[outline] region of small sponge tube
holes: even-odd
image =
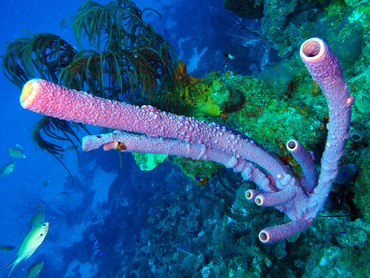
[[[259,234],[259,238],[262,243],[273,243],[283,239],[285,239],[292,236],[297,233],[301,232],[307,228],[311,225],[312,221],[308,220],[299,220],[295,221],[291,221],[285,224],[279,225],[280,226],[269,227],[262,230]]]

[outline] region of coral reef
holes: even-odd
[[[317,163],[321,155],[325,139],[325,132],[329,119],[320,88],[311,78],[294,53],[303,38],[313,35],[321,36],[333,44],[343,67],[350,91],[356,98],[352,114],[351,133],[341,163],[346,179],[337,179],[328,198],[327,205],[310,229],[300,234],[298,238],[280,242],[274,245],[262,245],[256,241],[258,230],[267,225],[279,225],[287,221],[282,214],[274,210],[253,206],[245,200],[244,192],[254,186],[222,168],[220,164],[177,157],[170,157],[170,161],[178,165],[192,182],[183,179],[175,167],[165,184],[178,184],[179,190],[174,193],[147,183],[135,185],[138,178],[126,187],[141,196],[146,195],[145,202],[139,202],[132,196],[127,196],[125,207],[128,217],[122,217],[123,209],[112,208],[113,216],[106,220],[117,230],[124,229],[135,234],[140,234],[134,243],[128,242],[119,234],[112,235],[111,252],[109,256],[118,266],[104,272],[118,272],[127,276],[146,277],[165,275],[203,277],[366,277],[369,268],[370,198],[369,174],[370,156],[368,149],[370,106],[369,86],[370,66],[369,8],[366,0],[324,1],[266,1],[263,23],[264,36],[271,40],[281,56],[290,57],[272,68],[264,70],[258,77],[236,75],[231,71],[211,73],[201,78],[195,78],[186,74],[186,63],[177,62],[174,78],[181,83],[178,90],[169,90],[152,99],[158,103],[162,101],[179,113],[227,125],[253,138],[274,153],[299,176],[300,169],[296,161],[286,150],[285,143],[293,137],[301,141],[306,148],[314,151]],[[142,155],[139,165],[157,164],[153,155]],[[139,211],[140,219],[147,220],[147,225],[132,225],[132,215]],[[359,172],[348,177],[348,169],[343,168],[350,163],[359,168]],[[125,225],[113,224],[118,217]]]

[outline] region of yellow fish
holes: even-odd
[[[4,177],[8,175],[13,171],[15,166],[15,162],[11,162],[7,164],[1,168],[0,173],[0,177]]]
[[[67,192],[61,192],[56,195],[58,196],[66,196],[70,194]]]
[[[37,210],[42,211],[44,210],[44,206],[42,204],[38,203],[36,206]]]
[[[79,146],[75,145],[71,145],[73,146],[69,146],[64,149],[68,150],[78,150]]]
[[[34,215],[32,217],[30,222],[32,226],[28,231],[27,229],[27,233],[29,231],[41,223],[45,222],[44,221],[44,211],[40,211],[38,212]]]
[[[9,277],[17,265],[24,259],[28,259],[36,250],[41,244],[45,238],[49,228],[49,222],[45,222],[38,225],[31,230],[27,235],[23,241],[16,254],[16,257],[14,261],[10,263],[2,269],[0,271],[2,271],[6,269],[7,268],[12,266],[12,268],[8,276]]]
[[[13,250],[15,247],[11,246],[2,246],[1,244],[0,249],[0,250],[5,252]]]
[[[26,157],[22,150],[15,148],[8,148],[8,151],[9,155],[15,158],[26,158]]]
[[[27,272],[26,277],[27,278],[33,278],[37,276],[41,271],[43,267],[44,263],[45,262],[38,262],[40,263],[36,263],[30,266]]]
[[[24,150],[22,146],[18,144],[16,144],[16,148],[17,148],[23,151]]]
[[[61,22],[61,26],[63,29],[67,27],[69,17],[65,16]]]
[[[45,187],[47,187],[50,183],[52,181],[48,180],[44,182],[43,185]]]

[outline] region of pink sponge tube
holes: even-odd
[[[211,160],[223,164],[228,168],[232,168],[236,172],[241,172],[242,177],[246,180],[250,180],[254,182],[262,189],[266,191],[271,191],[271,186],[270,181],[266,174],[250,163],[241,158],[237,159],[232,154],[225,153],[218,149],[209,148],[199,144],[173,139],[157,137],[152,137],[144,135],[140,135],[119,131],[114,131],[113,133],[85,136],[82,140],[82,147],[84,151],[90,151],[98,148],[102,146],[104,150],[116,149],[125,152],[138,152],[177,155],[199,160]],[[235,158],[239,162],[235,163]]]
[[[336,56],[322,39],[318,38],[311,38],[303,43],[300,50],[300,55],[302,59],[313,78],[321,88],[326,98],[329,109],[329,124],[327,125],[328,135],[326,146],[321,161],[321,171],[317,186],[313,189],[315,193],[314,198],[317,198],[317,202],[323,206],[326,198],[330,191],[331,185],[337,174],[339,161],[343,155],[345,142],[349,135],[349,128],[351,116],[351,106],[354,102],[355,98],[349,94],[348,88],[339,61]]]
[[[151,136],[160,136],[204,145],[245,159],[256,163],[276,177],[282,179],[291,172],[275,157],[256,142],[238,131],[215,123],[209,123],[192,118],[163,112],[151,106],[144,106],[140,107],[120,102],[99,98],[85,92],[80,92],[56,85],[44,80],[34,79],[29,81],[24,85],[20,99],[20,103],[24,108],[53,117],[65,120],[134,132],[139,132]]]
[[[259,236],[260,241],[264,243],[273,243],[278,241],[292,236],[297,233],[301,232],[307,228],[311,225],[312,220],[297,220],[295,221],[291,221],[285,224],[279,225],[281,226],[269,227],[264,229],[260,231]]]

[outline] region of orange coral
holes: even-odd
[[[187,74],[183,79],[184,81],[190,84],[194,84],[198,82],[199,80],[200,79],[192,76],[193,75]]]
[[[191,85],[196,83],[200,80],[201,82],[203,79],[201,80],[198,78],[191,76],[193,75],[187,74],[186,75],[187,68],[185,62],[182,61],[182,60],[178,60],[174,63],[176,64],[175,77],[176,79],[181,81],[186,84],[191,84]]]
[[[186,74],[187,68],[185,62],[184,62],[181,60],[177,60],[175,64],[176,64],[176,67],[175,76],[177,80],[182,80],[183,76]]]
[[[225,112],[223,112],[221,113],[222,119],[225,123],[227,119],[227,113]]]
[[[314,80],[312,84],[313,88],[314,89],[310,88],[309,89],[310,94],[315,95],[317,95],[319,93],[320,89],[320,88],[316,82]]]

